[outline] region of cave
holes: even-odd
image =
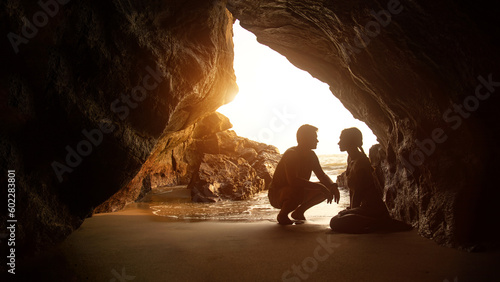
[[[18,251],[21,255],[40,251],[65,239],[94,213],[115,211],[136,200],[155,185],[187,184],[189,180],[190,141],[197,136],[227,130],[231,123],[214,113],[218,107],[231,101],[238,89],[233,68],[232,25],[237,18],[243,27],[256,35],[258,41],[283,55],[293,64],[331,87],[333,93],[356,118],[366,123],[377,137],[381,147],[381,169],[384,176],[384,198],[392,216],[413,226],[420,235],[441,245],[470,251],[494,248],[498,242],[493,223],[499,214],[494,201],[500,196],[497,188],[499,120],[497,110],[500,81],[498,18],[490,2],[444,1],[307,1],[192,0],[184,1],[94,1],[86,2],[50,0],[44,2],[4,1],[1,5],[3,39],[2,44],[2,138],[0,142],[2,172],[15,171],[17,236]],[[8,217],[2,213],[2,229],[7,228]]]

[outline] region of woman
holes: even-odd
[[[336,216],[331,219],[330,226],[333,231],[348,233],[366,233],[371,231],[378,227],[390,219],[388,211],[383,201],[380,190],[372,173],[373,169],[368,158],[362,148],[362,133],[356,128],[349,128],[342,131],[340,137],[339,145],[340,151],[348,153],[348,165],[346,170],[346,174],[347,185],[350,191],[350,207],[340,212]]]

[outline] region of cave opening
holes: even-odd
[[[340,154],[337,144],[341,130],[350,127],[357,127],[362,131],[365,151],[367,152],[371,146],[378,143],[376,137],[365,123],[355,118],[331,92],[329,85],[315,78],[305,71],[298,68],[289,62],[287,58],[265,45],[259,43],[255,35],[242,27],[237,20],[233,26],[234,58],[234,66],[239,92],[233,101],[220,107],[217,111],[228,117],[233,125],[233,129],[238,135],[256,141],[273,145],[282,153],[288,148],[296,145],[295,134],[299,126],[303,124],[310,124],[319,128],[318,135],[319,142],[316,151],[318,155]]]
[[[313,77],[309,73],[298,68],[288,61],[286,57],[258,42],[255,35],[245,29],[236,21],[233,26],[234,60],[233,66],[239,91],[233,101],[219,108],[218,112],[228,117],[237,136],[277,147],[280,153],[297,144],[296,131],[303,124],[310,124],[319,128],[317,154],[325,172],[334,181],[346,168],[347,154],[340,152],[337,144],[341,130],[345,128],[356,127],[362,131],[365,151],[377,142],[376,137],[364,122],[357,120],[353,116],[331,92],[329,85]],[[191,160],[186,159],[174,149],[170,154],[171,170],[163,172],[159,171],[164,164],[163,158],[152,158],[150,164],[144,165],[145,169],[152,168],[151,181],[153,192],[141,202],[149,202],[161,195],[167,195],[163,203],[153,206],[154,214],[168,218],[236,220],[274,219],[276,211],[268,203],[266,190],[256,193],[242,201],[205,204],[212,199],[212,191],[205,191],[204,186],[195,175],[199,174],[212,174],[217,168],[220,160],[221,146],[214,150],[205,144],[200,147],[204,150],[195,154],[210,155],[211,161],[207,161],[203,158],[198,161],[207,166],[190,165]],[[341,194],[341,204],[333,207],[325,202],[314,207],[308,212],[314,218],[324,220],[347,206],[349,197],[344,190]],[[184,166],[189,172],[173,181],[168,181],[165,175],[179,172]],[[189,188],[181,193],[171,185],[178,185]],[[258,171],[255,162],[247,158],[249,164]],[[178,202],[172,203],[170,196],[179,196]],[[310,181],[319,181],[314,173]],[[191,172],[189,167],[195,167],[195,173]],[[218,136],[228,136],[223,131]],[[199,123],[203,128],[204,121]],[[196,134],[192,136],[197,140]]]

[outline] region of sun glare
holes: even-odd
[[[314,78],[308,73],[295,67],[283,56],[268,47],[258,43],[254,34],[242,28],[237,20],[234,26],[234,67],[239,88],[239,92],[232,102],[219,108],[218,111],[230,119],[237,134],[254,140],[276,146],[282,153],[288,148],[296,145],[295,132],[301,124],[310,124],[319,128],[318,135],[319,144],[316,150],[317,154],[331,154],[340,153],[337,144],[341,130],[350,127],[357,127],[362,131],[365,151],[377,143],[376,138],[368,127],[361,121],[354,119],[352,115],[331,92],[328,85]]]

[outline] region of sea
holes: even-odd
[[[279,210],[270,205],[267,196],[267,191],[263,191],[255,197],[251,199],[240,201],[221,201],[213,203],[193,203],[190,199],[190,191],[184,186],[177,186],[173,187],[157,187],[137,204],[139,208],[148,208],[152,210],[153,214],[174,221],[188,221],[192,222],[212,220],[215,221],[234,221],[243,222],[266,221],[276,222],[276,218]],[[323,223],[329,222],[330,218],[349,205],[349,199],[348,192],[344,187],[339,187],[341,197],[338,203],[327,204],[326,201],[315,206],[306,211],[305,216],[308,221]],[[347,154],[330,154],[328,155],[318,155],[320,163],[325,173],[335,182],[338,175],[346,170]],[[313,174],[310,181],[318,181],[317,177]]]

